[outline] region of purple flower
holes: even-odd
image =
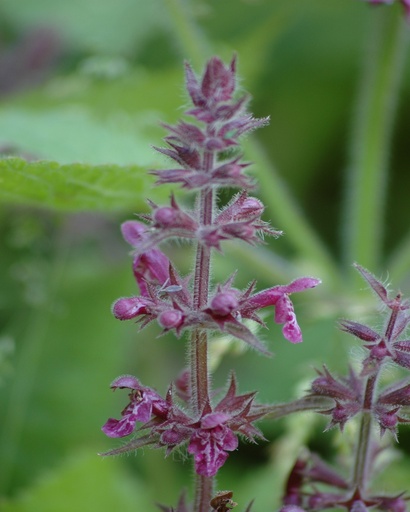
[[[301,291],[317,286],[321,281],[315,278],[305,277],[298,279],[287,285],[279,285],[255,294],[252,293],[256,282],[251,283],[247,289],[242,292],[232,287],[234,274],[222,285],[218,286],[215,295],[210,299],[210,303],[203,311],[211,321],[209,328],[215,328],[215,325],[220,329],[244,341],[253,347],[268,355],[268,351],[242,321],[242,319],[250,319],[264,326],[264,323],[257,313],[261,309],[268,306],[275,306],[275,322],[284,324],[283,331],[284,337],[293,343],[298,343],[302,341],[302,336],[300,328],[297,322],[292,302],[289,297],[290,293]]]
[[[317,286],[322,282],[318,279],[307,277],[302,277],[287,285],[279,285],[263,291],[251,296],[245,304],[242,312],[243,316],[251,318],[252,314],[257,310],[269,306],[275,306],[275,322],[279,324],[283,324],[283,334],[285,338],[293,343],[298,343],[302,341],[302,334],[296,318],[293,305],[289,297],[289,294],[306,290]]]
[[[248,243],[253,244],[259,241],[258,234],[264,234],[276,237],[280,236],[282,232],[270,228],[260,217],[264,210],[264,206],[257,198],[249,196],[245,191],[233,197],[231,201],[216,218],[213,226],[203,226],[199,229],[198,234],[200,242],[209,247],[213,247],[221,251],[220,242],[229,239],[240,239]]]
[[[351,369],[348,378],[338,380],[332,376],[325,366],[322,372],[318,372],[320,376],[312,382],[311,389],[311,395],[327,396],[334,399],[335,406],[330,409],[325,411],[321,411],[322,414],[327,414],[331,416],[331,420],[326,429],[327,430],[338,424],[341,430],[343,430],[345,423],[362,410],[363,392],[363,383]]]
[[[140,315],[146,315],[149,311],[148,307],[152,302],[151,300],[144,297],[130,297],[128,298],[122,298],[117,300],[112,307],[112,311],[115,317],[120,320],[128,320],[136,317]]]
[[[374,498],[378,500],[377,507],[382,510],[389,512],[407,512],[407,507],[406,502],[409,498],[404,497],[404,493],[399,494],[393,497],[385,496],[375,496]]]
[[[147,283],[158,285],[163,285],[169,278],[169,260],[165,254],[156,248],[153,248],[145,252],[139,253],[134,257],[133,266],[133,271],[142,296],[148,296]],[[137,250],[142,242],[148,238],[147,226],[137,221],[125,221],[121,227],[122,233],[125,240]]]
[[[235,450],[239,444],[236,434],[245,435],[248,439],[263,438],[262,432],[252,424],[264,415],[253,408],[253,400],[256,393],[237,394],[237,383],[234,375],[232,374],[227,392],[213,410],[210,404],[206,404],[200,418],[192,418],[178,407],[172,403],[172,394],[167,402],[169,406],[166,419],[156,424],[152,424],[152,433],[159,436],[158,447],[166,447],[168,454],[177,446],[188,441],[188,452],[194,456],[195,469],[198,474],[205,476],[213,476],[225,462],[228,457],[228,452]]]
[[[225,462],[228,456],[227,452],[235,450],[238,445],[238,439],[232,431],[226,424],[229,419],[229,415],[222,413],[211,413],[206,415],[201,419],[200,428],[196,429],[190,439],[188,447],[188,452],[194,455],[196,472],[201,475],[210,477],[215,475],[219,469]]]
[[[129,394],[130,402],[124,409],[121,414],[122,418],[120,420],[109,418],[102,428],[102,430],[108,437],[125,437],[132,433],[138,420],[143,423],[150,421],[152,414],[165,419],[169,407],[165,400],[152,389],[141,385],[137,378],[130,375],[125,375],[114,380],[110,387],[114,390],[124,388],[132,390]]]

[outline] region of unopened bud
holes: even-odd
[[[172,309],[162,312],[158,317],[158,321],[159,325],[165,329],[170,329],[178,327],[182,324],[183,319],[183,315],[181,311],[176,309]]]
[[[129,298],[124,298],[117,300],[114,304],[112,308],[113,313],[116,318],[122,320],[126,320],[131,319],[139,315],[147,313],[147,305],[145,301],[139,297],[131,297]]]
[[[238,301],[234,293],[230,292],[218,292],[212,300],[210,305],[213,312],[217,315],[221,316],[225,316],[229,314],[233,311],[238,308]]]
[[[247,197],[243,203],[241,209],[240,216],[244,216],[245,218],[252,217],[258,217],[262,214],[264,210],[264,206],[262,202],[258,199],[254,197]]]
[[[170,227],[174,227],[177,222],[179,216],[177,210],[171,207],[162,207],[155,210],[153,215],[153,219],[156,225],[160,227],[168,228]]]

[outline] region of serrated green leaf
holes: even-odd
[[[78,163],[67,165],[61,165],[55,162],[45,161],[28,162],[20,158],[6,158],[0,161],[0,199],[7,202],[30,204],[50,208],[69,211],[88,210],[118,210],[134,208],[140,205],[145,199],[148,187],[148,179],[145,169],[135,166],[99,165],[95,166]]]

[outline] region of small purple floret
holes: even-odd
[[[152,389],[141,385],[139,381],[134,376],[126,375],[115,379],[111,385],[112,390],[127,388],[132,391],[129,394],[130,402],[124,409],[121,414],[122,418],[118,420],[110,417],[101,429],[107,436],[115,438],[127,436],[133,432],[137,422],[145,423],[149,421],[152,415],[164,418],[166,415],[169,407],[165,400]]]

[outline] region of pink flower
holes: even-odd
[[[228,452],[235,450],[238,446],[238,439],[229,427],[225,423],[230,419],[229,415],[222,413],[211,413],[206,415],[201,419],[200,428],[196,429],[190,439],[188,447],[188,452],[194,455],[196,472],[201,475],[210,477],[215,475],[219,469],[225,462],[228,457]]]
[[[252,318],[252,314],[257,310],[269,306],[275,306],[275,322],[279,324],[283,324],[283,334],[285,338],[293,343],[298,343],[302,341],[302,334],[296,318],[293,305],[289,297],[291,293],[303,291],[317,286],[321,281],[318,279],[307,277],[302,277],[292,282],[288,285],[279,285],[253,295],[245,303],[243,307],[242,316]]]
[[[148,296],[147,283],[158,285],[163,285],[169,278],[169,260],[163,252],[155,248],[153,248],[145,252],[139,253],[134,257],[133,266],[133,271],[142,296]],[[146,232],[148,226],[136,221],[127,221],[122,224],[121,228],[124,239],[132,246],[137,249],[148,236]]]
[[[112,311],[115,317],[120,320],[128,320],[136,317],[140,315],[146,315],[149,311],[148,307],[152,301],[144,297],[129,297],[119,299],[113,304]]]
[[[110,387],[114,390],[124,388],[132,390],[129,394],[130,402],[121,413],[122,418],[120,420],[109,418],[102,428],[102,430],[108,437],[125,437],[132,433],[135,427],[137,421],[144,423],[148,422],[151,418],[152,414],[160,417],[165,418],[169,407],[165,400],[152,389],[141,385],[139,381],[134,377],[129,375],[125,375],[114,380]]]

